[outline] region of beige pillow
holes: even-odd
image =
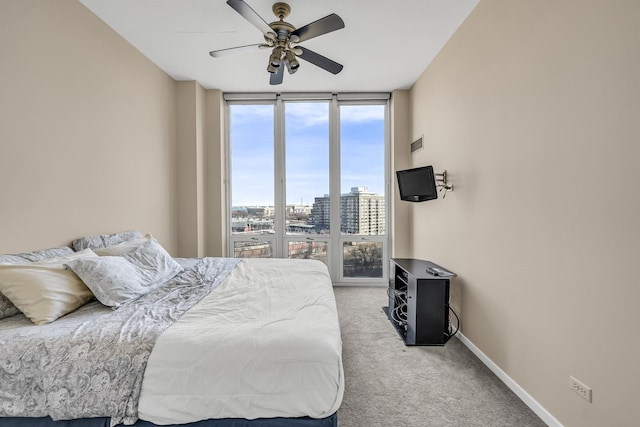
[[[98,256],[88,249],[83,251],[68,255],[26,264],[6,265],[0,265],[0,292],[4,295],[35,324],[42,325],[49,323],[83,305],[93,298],[93,294],[73,271],[66,270],[63,264],[72,260]]]

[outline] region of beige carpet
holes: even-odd
[[[343,359],[345,374],[345,394],[338,416],[340,427],[391,427],[504,426],[512,427],[545,426],[543,422],[472,353],[456,337],[441,347],[421,346],[406,347],[380,307],[387,305],[386,287],[336,287],[335,291],[340,320],[343,343]]]

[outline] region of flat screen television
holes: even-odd
[[[401,200],[416,202],[420,202],[435,199],[437,199],[437,190],[435,178],[432,165],[411,169],[396,171],[397,178]]]

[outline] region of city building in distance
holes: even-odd
[[[341,233],[346,234],[381,235],[385,234],[385,197],[375,193],[369,192],[367,187],[352,187],[350,192],[341,195]],[[327,233],[329,229],[330,211],[330,206],[329,196],[317,197],[316,196],[308,223],[314,225],[315,229],[317,233]]]
[[[385,235],[385,213],[385,197],[376,193],[369,192],[367,187],[352,187],[350,192],[341,195],[341,223],[340,230],[342,234]],[[313,205],[286,205],[286,225],[288,234],[325,234],[329,232],[330,216],[330,199],[328,195],[315,198]],[[263,234],[274,233],[274,206],[244,206],[232,208],[232,233]]]

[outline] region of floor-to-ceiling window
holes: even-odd
[[[388,231],[388,204],[385,199],[389,191],[388,146],[388,96],[282,95],[252,99],[248,96],[227,95],[229,172],[228,186],[229,230],[231,253],[237,257],[280,257],[317,259],[328,265],[334,282],[361,282],[384,281],[386,276]]]
[[[386,201],[385,148],[386,123],[385,118],[385,105],[362,105],[356,104],[340,104],[340,187],[341,191],[340,206],[340,227],[341,235],[340,244],[342,252],[342,278],[359,278],[382,277],[386,263],[387,205]]]
[[[284,109],[285,189],[286,246],[288,258],[308,258],[321,260],[331,267],[330,228],[323,222],[317,225],[312,217],[315,198],[330,193],[330,134],[329,119],[330,101],[290,101],[283,103]]]
[[[231,253],[235,257],[271,257],[276,255],[276,241],[275,236],[276,228],[274,211],[275,201],[274,182],[275,178],[274,131],[274,104],[240,104],[229,107],[229,116],[231,143],[230,170],[230,222],[228,229],[230,235]]]

